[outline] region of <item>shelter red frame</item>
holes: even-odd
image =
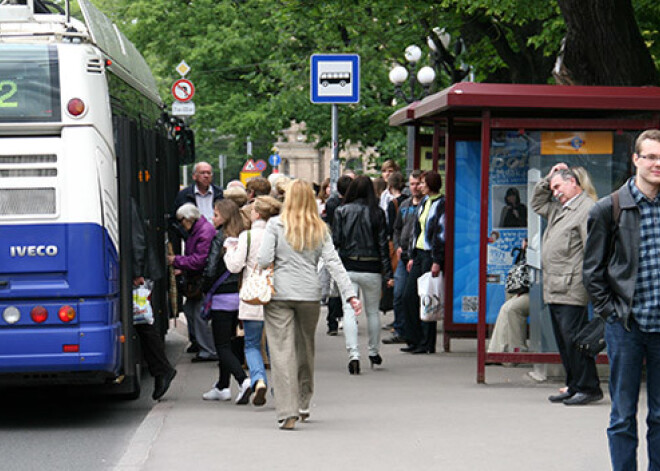
[[[445,296],[444,349],[449,352],[451,338],[476,336],[478,341],[477,362],[477,383],[485,383],[485,362],[530,363],[561,363],[559,353],[487,353],[485,346],[487,329],[486,318],[486,292],[489,164],[491,133],[493,129],[544,130],[608,130],[618,132],[660,128],[660,87],[605,87],[471,83],[459,83],[398,110],[389,117],[391,126],[415,125],[417,135],[421,126],[433,126],[433,168],[437,169],[439,146],[443,133],[445,142],[447,221],[445,259],[447,273],[453,273],[454,231],[455,157],[454,152],[456,140],[474,139],[481,141],[481,203],[479,277],[478,324],[455,324],[452,317],[453,301],[451,296]],[[445,293],[453,293],[453,277],[447,276],[445,280]],[[419,168],[419,145],[415,147],[415,168]],[[597,358],[597,363],[607,363],[607,356],[603,354]]]

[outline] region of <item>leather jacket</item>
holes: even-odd
[[[221,227],[217,232],[212,242],[209,254],[203,274],[202,292],[206,293],[210,290],[215,282],[227,269],[224,260],[225,249],[223,245],[226,240]],[[238,292],[238,284],[240,274],[231,273],[227,279],[215,290],[214,294],[227,293],[234,293]]]
[[[613,315],[621,320],[625,329],[630,330],[630,318],[638,269],[640,237],[640,215],[638,207],[626,182],[618,191],[621,211],[616,228],[612,219],[612,201],[611,196],[600,199],[589,213],[583,267],[583,275],[584,283],[594,307],[594,312],[607,320]]]
[[[380,262],[381,272],[385,279],[393,279],[393,275],[389,251],[386,222],[384,211],[378,207],[378,227],[373,229],[368,206],[357,202],[352,202],[338,207],[335,212],[332,230],[333,242],[342,260],[363,261],[367,262],[371,261]]]

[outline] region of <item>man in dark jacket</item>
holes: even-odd
[[[327,302],[328,312],[326,320],[328,325],[327,335],[334,336],[338,335],[338,322],[343,316],[343,308],[341,299],[338,295],[338,291],[333,280],[328,276],[328,280],[330,284],[330,295]],[[342,204],[343,197],[353,179],[354,175],[342,175],[337,182],[337,193],[332,195],[326,202],[326,212],[324,220],[331,229],[333,224],[335,210]]]
[[[403,295],[408,275],[407,266],[409,260],[408,253],[408,248],[411,242],[416,219],[416,211],[423,195],[419,187],[421,175],[421,170],[414,170],[409,177],[409,188],[412,196],[402,202],[393,224],[393,241],[399,260],[394,276],[394,294],[393,298],[394,321],[393,325],[394,333],[391,337],[383,340],[383,344],[394,344],[405,343],[405,310],[403,304]]]
[[[171,365],[166,357],[164,343],[155,325],[151,324],[139,324],[134,326],[139,337],[144,357],[151,373],[154,378],[154,390],[152,396],[153,400],[159,400],[166,392],[176,374],[176,370]],[[144,224],[135,202],[132,198],[132,248],[133,286],[137,287],[145,283],[145,275],[153,281],[164,277],[164,272],[160,267],[152,250],[148,250],[146,241]]]
[[[607,431],[613,471],[637,470],[638,427],[636,418],[642,374],[646,361],[648,407],[647,424],[647,442],[649,469],[660,470],[660,224],[660,130],[647,130],[638,137],[632,159],[636,169],[636,176],[630,179],[617,191],[619,205],[614,204],[612,196],[601,199],[589,212],[587,241],[585,248],[583,277],[596,314],[606,319],[605,333],[610,367],[609,385],[611,400],[610,424]],[[612,211],[618,205],[618,211]]]

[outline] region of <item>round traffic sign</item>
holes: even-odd
[[[269,157],[269,162],[271,166],[275,167],[281,164],[281,158],[279,154],[271,154]]]
[[[255,162],[255,168],[260,172],[266,169],[266,162],[262,160],[259,160]]]
[[[194,85],[190,80],[184,79],[180,79],[175,82],[172,87],[172,94],[176,100],[182,102],[186,102],[192,99],[194,95],[195,91]]]

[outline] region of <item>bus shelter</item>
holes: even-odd
[[[588,172],[599,197],[607,195],[620,186],[633,172],[631,157],[636,137],[643,129],[660,128],[660,87],[603,87],[469,83],[459,83],[399,110],[390,116],[391,126],[415,126],[415,168],[442,170],[446,197],[446,237],[444,348],[448,352],[451,338],[477,336],[477,382],[484,383],[486,364],[512,363],[561,364],[546,306],[543,301],[541,264],[542,238],[545,221],[533,212],[529,204],[534,186],[557,162],[565,162],[572,167],[582,167]],[[531,279],[527,345],[509,351],[487,352],[487,341],[506,297],[504,282],[524,239],[528,240],[527,259]],[[597,361],[605,364],[608,358],[603,353]],[[511,211],[512,202],[517,200],[515,212]]]

